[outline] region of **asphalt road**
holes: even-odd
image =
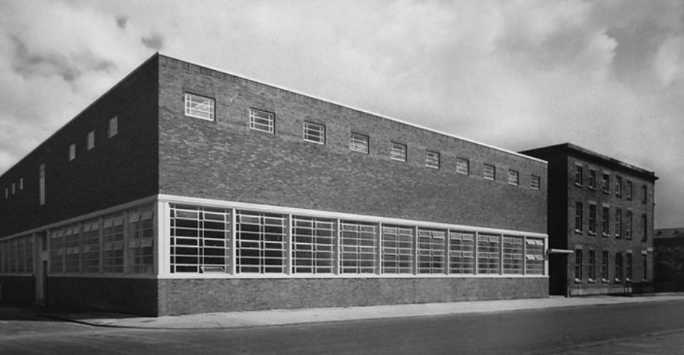
[[[92,354],[96,353],[119,354],[192,354],[197,353],[226,354],[357,354],[361,353],[378,354],[509,354],[514,353],[623,354],[640,353],[663,354],[684,354],[684,301],[673,301],[511,312],[490,314],[477,314],[356,321],[234,329],[157,330],[143,329],[126,329],[95,327],[65,322],[57,322],[17,315],[0,317],[0,354]]]

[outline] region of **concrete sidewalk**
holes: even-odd
[[[656,295],[627,297],[613,296],[583,297],[569,298],[552,296],[548,298],[480,301],[470,301],[443,303],[388,305],[357,307],[343,307],[234,312],[212,313],[155,317],[131,317],[109,314],[50,314],[51,317],[63,319],[95,326],[137,328],[170,329],[207,329],[270,326],[290,324],[389,318],[411,317],[500,312],[556,308],[668,301],[684,301],[684,294],[658,294]]]

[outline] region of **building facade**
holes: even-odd
[[[637,292],[651,288],[653,279],[654,183],[657,178],[653,172],[619,161],[572,144],[566,143],[522,152],[548,161],[548,213],[550,280],[550,293],[564,295],[614,294]]]
[[[654,278],[655,290],[661,292],[678,292],[684,290],[684,227],[678,228],[666,228],[655,230],[654,245],[655,260],[654,271]]]
[[[2,300],[46,303],[53,306],[107,309],[154,315],[257,309],[364,305],[547,296],[547,281],[546,165],[544,161],[268,85],[162,55],[153,56],[0,177],[0,216],[0,278]]]

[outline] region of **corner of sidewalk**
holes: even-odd
[[[345,307],[264,310],[258,311],[224,312],[152,317],[142,317],[113,313],[42,313],[47,317],[99,327],[159,329],[212,329],[272,326],[311,323],[412,317],[421,317],[503,312],[618,304],[684,300],[684,293],[658,293],[646,295],[629,297],[621,296],[599,296],[566,298],[561,296],[552,296],[544,298],[450,302],[444,303],[406,304]]]

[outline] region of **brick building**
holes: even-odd
[[[383,304],[547,296],[548,282],[546,259],[547,162],[164,56],[154,55],[0,177],[0,295],[5,302],[36,302],[63,307],[96,308],[155,315],[234,310]]]
[[[654,242],[655,263],[654,268],[654,282],[656,291],[684,291],[684,227],[680,228],[668,228],[658,229],[655,231]]]
[[[521,152],[548,161],[548,212],[550,287],[550,294],[575,295],[631,293],[651,287],[653,274],[654,184],[657,178],[654,173],[572,144],[566,143]]]

